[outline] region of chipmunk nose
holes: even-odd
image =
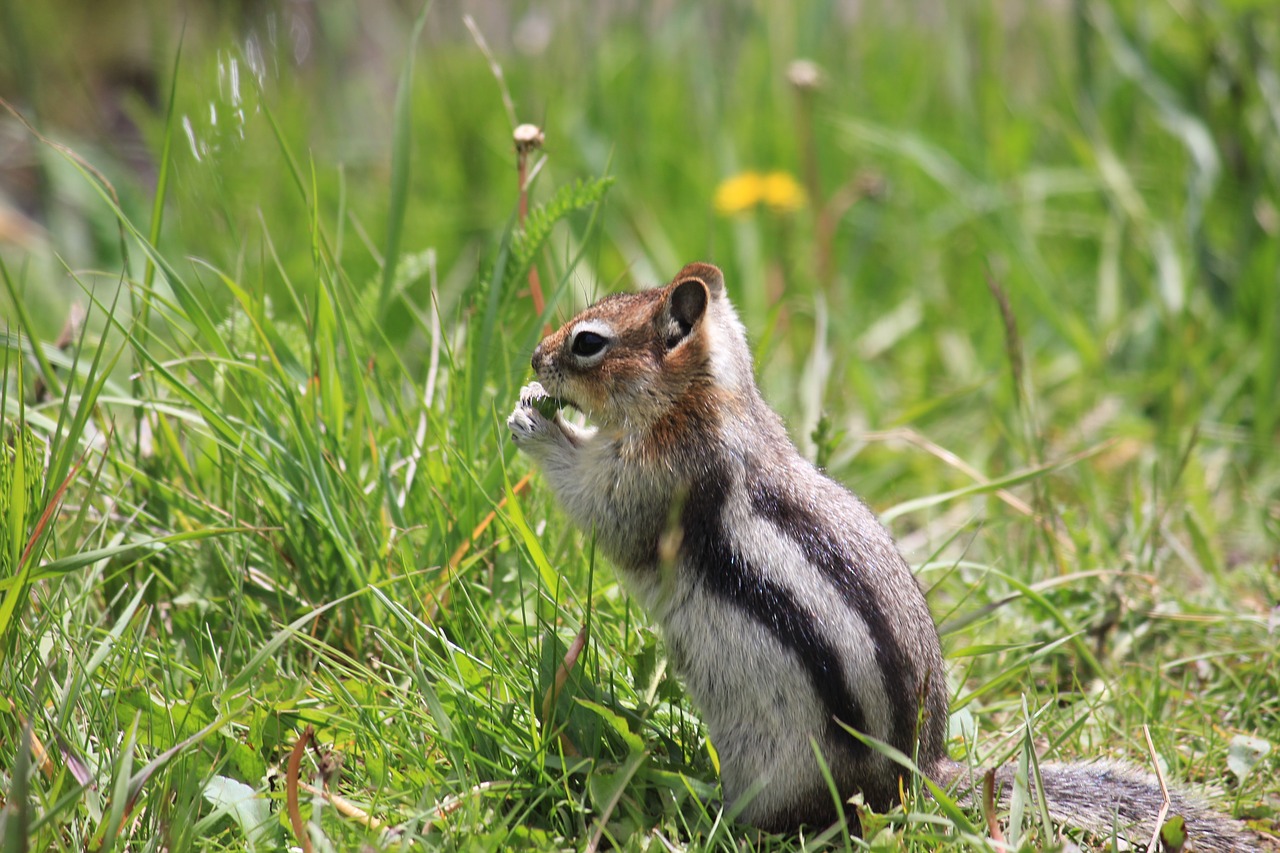
[[[540,373],[545,357],[543,345],[540,343],[533,352],[531,360],[531,367],[535,373]]]

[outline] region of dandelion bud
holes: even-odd
[[[790,64],[787,71],[787,78],[791,85],[801,91],[812,91],[820,88],[823,82],[823,74],[820,67],[813,61],[805,59],[797,59]]]
[[[542,147],[545,140],[544,132],[535,125],[526,123],[516,127],[513,133],[513,137],[518,154],[524,155],[531,151]]]

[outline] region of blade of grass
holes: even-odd
[[[303,627],[327,611],[365,594],[368,588],[354,591],[315,608],[277,631],[253,656],[227,685],[225,692],[229,694],[237,693],[247,688],[256,673],[268,659],[272,658],[287,641],[299,633]]]
[[[515,219],[512,215],[504,231],[488,286],[488,292],[480,332],[471,348],[471,356],[468,360],[467,369],[470,374],[469,413],[472,419],[478,419],[481,413],[480,398],[484,384],[489,375],[488,367],[491,354],[494,350],[494,337],[502,294],[502,284],[505,280]]]
[[[151,241],[145,237],[123,210],[112,191],[72,154],[56,149],[61,153],[108,207],[123,232],[122,241],[127,234],[141,248],[145,256],[164,274],[167,283],[177,299],[186,319],[195,326],[205,344],[211,346],[218,355],[225,358],[232,357],[223,338],[218,332],[204,301],[159,251]]]
[[[387,222],[387,235],[378,305],[378,318],[386,319],[392,288],[399,261],[403,224],[409,190],[412,140],[411,122],[414,59],[416,47],[432,4],[427,0],[418,15],[413,27],[396,94],[393,123],[392,155]]]
[[[76,713],[79,707],[80,695],[85,685],[91,683],[96,672],[107,659],[128,626],[151,584],[148,577],[140,586],[130,601],[125,605],[106,636],[98,643],[93,654],[83,668],[75,670],[71,682],[61,700],[56,728],[61,730],[72,724],[70,717]]]
[[[1026,469],[996,480],[992,480],[903,502],[887,509],[879,514],[882,521],[887,523],[903,515],[907,514],[965,497],[994,492],[1035,479],[1053,471],[1066,468],[1101,452],[1111,445],[1105,442],[1055,462]]]
[[[133,720],[120,747],[119,756],[115,769],[116,774],[112,791],[109,810],[106,821],[101,827],[97,849],[97,853],[110,853],[114,849],[125,820],[132,774],[132,767],[141,712],[134,714]]]
[[[177,46],[172,67],[164,130],[161,142],[161,151],[156,162],[156,182],[152,202],[149,242],[154,246],[159,245],[171,166],[171,157],[177,89],[185,30],[184,26]],[[149,333],[151,308],[150,295],[153,289],[156,267],[154,260],[149,255],[145,262],[141,300],[141,308],[137,315],[136,326],[138,330],[139,346],[146,347]],[[135,409],[134,440],[134,451],[135,459],[141,456],[143,413],[140,407]],[[139,399],[143,397],[144,372],[136,368],[133,375],[132,394]]]
[[[6,796],[3,847],[4,853],[25,853],[30,847],[30,786],[31,758],[33,742],[32,719],[28,717],[22,721],[20,740],[13,761],[9,789]]]
[[[893,746],[850,727],[837,719],[836,723],[860,742],[907,770],[920,779],[941,808],[944,814],[964,833],[974,838],[981,838],[982,834],[971,821],[955,800],[950,797],[944,789],[922,772],[911,758]]]
[[[155,546],[167,546],[187,542],[200,541],[211,538],[249,532],[253,532],[253,528],[237,527],[204,528],[84,551],[48,562],[31,571],[25,583],[32,583],[72,572],[100,561],[114,559],[141,549],[153,549],[157,553],[163,549]],[[0,590],[8,590],[24,586],[16,577],[0,580]]]
[[[21,297],[15,284],[12,279],[4,259],[0,256],[0,275],[3,279],[10,303],[17,316],[17,328],[26,338],[33,355],[39,365],[44,382],[55,396],[61,396],[63,392],[62,384],[52,367],[36,334],[26,307],[26,300]]]

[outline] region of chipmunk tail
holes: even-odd
[[[1081,763],[1047,763],[1039,765],[1039,781],[1032,779],[1025,785],[1038,805],[1042,790],[1051,821],[1060,827],[1080,829],[1099,840],[1125,839],[1136,849],[1146,849],[1154,836],[1165,799],[1157,778],[1122,764],[1100,761]],[[1183,790],[1169,787],[1169,804],[1164,820],[1177,816],[1183,817],[1188,849],[1205,853],[1226,853],[1230,851],[1280,850],[1278,846],[1253,833],[1236,820],[1216,812]],[[956,791],[959,802],[969,805],[981,801],[983,774],[957,762],[943,761],[929,774],[935,781]],[[1005,766],[996,770],[997,810],[1007,811],[1015,782],[1015,767]]]

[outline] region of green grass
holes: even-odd
[[[527,228],[518,226],[511,129],[489,64],[458,21],[432,7],[417,38],[412,15],[321,11],[305,66],[293,66],[294,46],[197,20],[177,44],[175,23],[156,18],[159,107],[124,102],[146,141],[152,172],[139,175],[118,151],[70,119],[72,52],[42,4],[3,4],[8,56],[0,80],[50,142],[29,141],[45,204],[37,240],[0,246],[4,442],[0,450],[0,731],[4,850],[271,849],[294,843],[284,779],[291,751],[309,725],[317,746],[303,755],[303,782],[325,764],[331,788],[365,816],[302,794],[300,814],[320,849],[575,847],[801,850],[801,841],[756,837],[719,812],[714,754],[649,622],[514,450],[503,427],[542,327],[524,283],[536,263],[553,323],[595,294],[666,280],[693,259],[719,263],[755,343],[761,385],[802,447],[885,515],[928,592],[949,659],[956,754],[983,766],[1018,758],[1031,743],[1043,761],[1111,756],[1149,767],[1144,726],[1171,783],[1210,786],[1217,806],[1275,833],[1280,812],[1280,563],[1280,87],[1280,30],[1264,4],[1077,3],[1057,11],[1003,4],[865,9],[850,23],[830,4],[727,4],[657,13],[561,16],[543,53],[514,51],[507,31],[480,16],[519,115],[548,134]],[[983,849],[982,818],[918,797],[897,813],[864,819],[876,849]],[[745,170],[790,172],[811,190],[804,209],[720,215],[712,204],[719,181]],[[812,96],[812,149],[785,68],[802,55],[822,66],[826,84]],[[82,332],[60,349],[54,341],[73,300],[89,310]],[[1015,831],[1030,846],[1052,838],[1029,812]],[[561,666],[580,631],[587,640],[566,678]],[[817,842],[863,850],[865,842],[833,833]]]

